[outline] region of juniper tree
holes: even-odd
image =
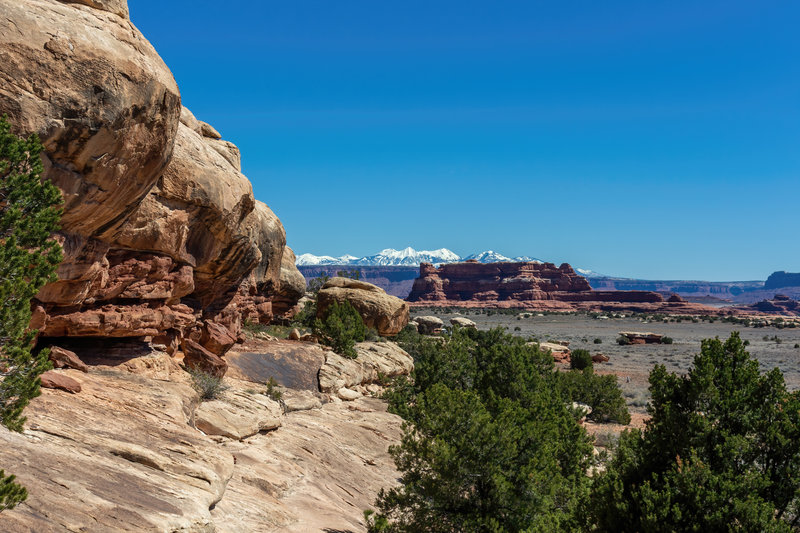
[[[0,413],[0,423],[13,431],[21,431],[25,420],[21,413],[29,401],[40,393],[40,376],[49,366],[47,349],[31,354],[36,332],[28,328],[31,318],[31,301],[43,285],[56,279],[55,270],[62,257],[60,246],[49,237],[57,228],[61,212],[59,206],[61,199],[59,190],[51,183],[41,179],[43,168],[40,156],[43,146],[34,134],[25,139],[13,135],[7,119],[4,115],[0,120],[0,303]],[[0,470],[0,511],[12,507],[26,498],[26,491]]]
[[[608,470],[596,480],[588,515],[595,531],[633,532],[648,531],[797,531],[800,527],[800,392],[788,392],[779,369],[761,374],[757,360],[751,358],[738,334],[734,333],[725,342],[716,339],[703,341],[700,354],[695,357],[693,366],[685,376],[668,373],[663,365],[657,365],[650,375],[651,404],[647,407],[651,418],[643,432],[636,430],[624,433]]]

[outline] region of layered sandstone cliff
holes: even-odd
[[[239,150],[183,106],[175,79],[160,57],[129,19],[126,0],[57,1],[53,0],[0,0],[0,114],[7,114],[18,133],[36,132],[43,141],[46,176],[62,190],[65,211],[57,238],[64,248],[64,260],[58,270],[58,281],[43,288],[37,297],[34,324],[44,337],[151,337],[174,348],[189,338],[220,354],[229,343],[214,337],[237,338],[244,319],[268,322],[273,316],[272,301],[280,301],[280,313],[290,312],[298,297],[301,276],[292,263],[283,260],[287,242],[283,225],[267,205],[255,200],[250,182],[241,172]]]
[[[682,301],[665,301],[662,295],[648,291],[594,291],[585,278],[577,274],[569,264],[536,263],[530,262],[486,264],[468,261],[461,263],[445,264],[437,268],[425,262],[420,267],[420,276],[415,281],[407,301],[415,305],[515,308],[566,311],[595,309],[601,310],[664,311],[690,313],[704,311],[714,314],[715,309]]]

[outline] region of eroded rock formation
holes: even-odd
[[[537,310],[571,311],[578,310],[617,310],[682,312],[687,313],[702,312],[717,313],[713,308],[681,301],[666,302],[663,296],[655,292],[645,291],[593,291],[585,278],[577,274],[569,264],[535,263],[531,262],[486,264],[470,261],[466,262],[445,264],[437,268],[425,262],[420,267],[420,276],[415,282],[407,301],[417,306],[441,306],[523,308]]]
[[[317,302],[318,316],[323,318],[329,306],[336,302],[349,301],[363,318],[365,325],[376,329],[380,335],[397,335],[409,321],[409,307],[407,303],[396,297],[387,294],[381,288],[366,282],[340,277],[334,277],[327,281],[319,292]]]
[[[37,297],[33,323],[44,337],[153,337],[174,351],[186,338],[219,356],[237,339],[244,319],[268,323],[273,317],[272,301],[279,297],[281,314],[290,313],[299,297],[296,287],[302,277],[292,263],[282,261],[287,241],[283,225],[266,204],[255,200],[249,180],[241,173],[239,150],[181,105],[179,90],[169,69],[129,19],[126,0],[25,1],[0,0],[0,114],[7,114],[17,133],[37,132],[44,145],[45,174],[62,190],[65,211],[57,237],[65,252],[58,273],[59,280],[43,288]],[[217,324],[228,332],[223,333],[208,324]]]

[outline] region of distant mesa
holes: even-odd
[[[704,313],[717,314],[718,310],[676,298],[666,301],[660,293],[649,291],[597,291],[592,289],[586,278],[580,275],[567,263],[557,266],[553,263],[521,262],[482,263],[467,261],[459,263],[444,264],[438,267],[424,262],[420,267],[419,277],[415,280],[407,301],[416,306],[441,306],[519,308],[558,311],[595,310],[612,311],[626,310],[643,312]]]
[[[764,289],[777,289],[787,287],[800,287],[800,273],[790,273],[783,271],[778,271],[773,273],[769,276],[764,284]]]

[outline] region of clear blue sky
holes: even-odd
[[[573,1],[275,1],[129,0],[132,19],[158,50],[177,78],[184,104],[242,149],[244,172],[253,183],[256,197],[270,205],[286,226],[289,244],[299,253],[367,255],[386,247],[449,248],[462,255],[486,249],[571,264],[614,275],[645,278],[730,280],[763,279],[774,270],[800,271],[800,38],[800,1]]]

